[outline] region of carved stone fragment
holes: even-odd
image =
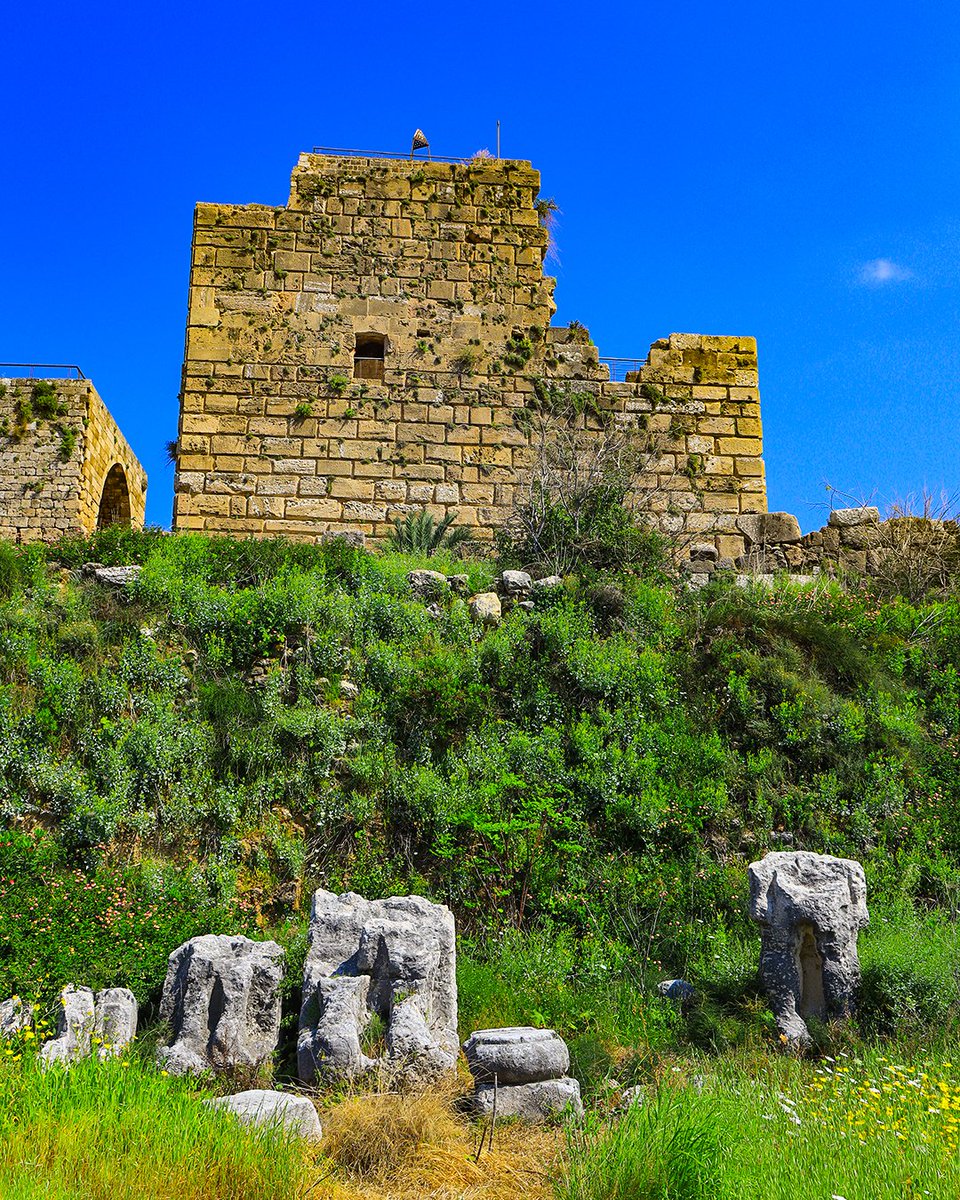
[[[811,1018],[823,1020],[848,1016],[853,1009],[860,980],[857,935],[870,922],[866,905],[866,886],[863,868],[856,861],[802,851],[772,853],[749,866],[750,916],[761,925],[760,977],[770,1000],[780,1034],[791,1042],[805,1043],[810,1039],[806,1021]]]
[[[172,1042],[158,1051],[158,1063],[172,1074],[224,1070],[240,1066],[258,1068],[267,1061],[278,1043],[281,1001],[279,987],[283,972],[283,949],[273,941],[255,942],[243,936],[205,935],[188,940],[170,955],[159,1015],[171,1025]]]

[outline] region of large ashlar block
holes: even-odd
[[[158,1050],[157,1062],[172,1074],[197,1073],[206,1070],[222,1071],[238,1067],[258,1068],[266,1064],[276,1047],[279,1033],[281,996],[278,988],[283,974],[283,949],[273,941],[257,942],[240,935],[202,935],[183,944],[170,955],[159,1014],[171,1029],[171,1042]]]
[[[458,1051],[454,919],[450,910],[416,895],[369,901],[353,892],[338,896],[319,889],[313,897],[298,1038],[298,1067],[301,1080],[310,1084],[319,1078],[348,1079],[374,1069],[424,1083],[454,1069]],[[363,1045],[364,1035],[374,1017],[381,1021],[384,1033],[383,1053],[368,1053]]]

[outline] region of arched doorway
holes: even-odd
[[[131,510],[129,492],[125,471],[121,464],[117,463],[112,466],[105,479],[97,519],[97,528],[102,529],[109,526],[120,525],[126,528],[131,527]]]

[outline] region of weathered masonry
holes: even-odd
[[[49,541],[70,534],[86,534],[115,523],[132,528],[143,526],[147,476],[91,382],[84,379],[4,378],[0,380],[0,537],[18,542]]]
[[[480,159],[464,164],[303,154],[295,170],[286,207],[199,204],[195,215],[177,464],[174,529],[315,539],[330,528],[384,536],[394,517],[425,507],[439,516],[453,508],[479,538],[490,538],[509,515],[535,454],[521,416],[545,385],[591,394],[599,408],[648,432],[655,450],[638,486],[648,508],[667,529],[708,536],[725,556],[744,550],[738,517],[766,511],[755,340],[673,333],[627,370],[601,360],[584,327],[552,328],[554,280],[542,273],[548,238],[538,208],[539,175],[527,162]]]

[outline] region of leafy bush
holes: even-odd
[[[504,561],[563,575],[586,568],[603,571],[630,567],[649,571],[663,567],[666,547],[663,537],[638,517],[643,505],[636,482],[658,452],[657,441],[640,429],[617,424],[592,390],[579,391],[544,380],[534,380],[534,394],[513,419],[530,440],[532,459],[529,481],[521,490],[509,520],[498,533],[497,544]]]

